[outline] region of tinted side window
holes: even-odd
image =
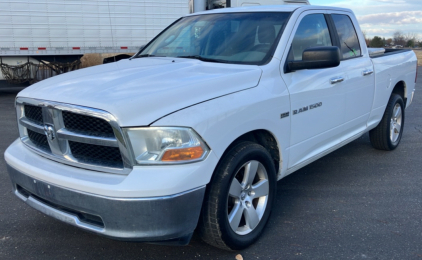
[[[332,43],[327,24],[325,18],[323,14],[312,14],[304,17],[300,23],[297,30],[292,43],[292,47],[291,51],[289,55],[289,60],[302,61],[302,55],[304,50],[312,47],[327,46],[332,46]]]
[[[360,46],[356,32],[352,22],[348,15],[341,15],[333,14],[332,16],[339,38],[341,46],[341,51],[343,55],[343,59],[347,59],[349,58],[361,56],[361,51]]]

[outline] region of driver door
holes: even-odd
[[[338,144],[342,141],[343,132],[341,127],[345,111],[345,86],[347,83],[347,76],[341,64],[334,68],[304,70],[282,73],[282,77],[288,87],[290,93],[291,107],[291,127],[290,152],[288,168],[299,167],[302,163]],[[304,13],[299,17],[289,41],[288,48],[281,63],[286,65],[286,61],[293,60],[300,61],[304,50],[311,47],[334,46],[334,40],[325,15],[323,11],[319,10]],[[333,79],[342,79],[342,82],[334,83]]]

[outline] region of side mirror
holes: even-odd
[[[287,66],[288,72],[307,69],[317,69],[330,68],[339,66],[340,62],[340,49],[336,46],[330,46],[328,47],[316,47],[305,49],[302,56],[302,61],[288,61]]]

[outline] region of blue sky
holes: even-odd
[[[395,31],[400,30],[405,34],[410,33],[417,34],[419,39],[422,39],[422,0],[338,0],[309,0],[312,5],[325,5],[343,7],[351,9],[354,11],[360,23],[361,29],[366,32],[368,37],[379,36],[387,38],[391,38]]]

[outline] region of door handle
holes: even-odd
[[[364,70],[363,72],[363,76],[367,76],[372,74],[375,72],[372,70]]]
[[[333,78],[330,80],[331,84],[336,84],[344,81],[344,78],[342,77],[337,77]]]

